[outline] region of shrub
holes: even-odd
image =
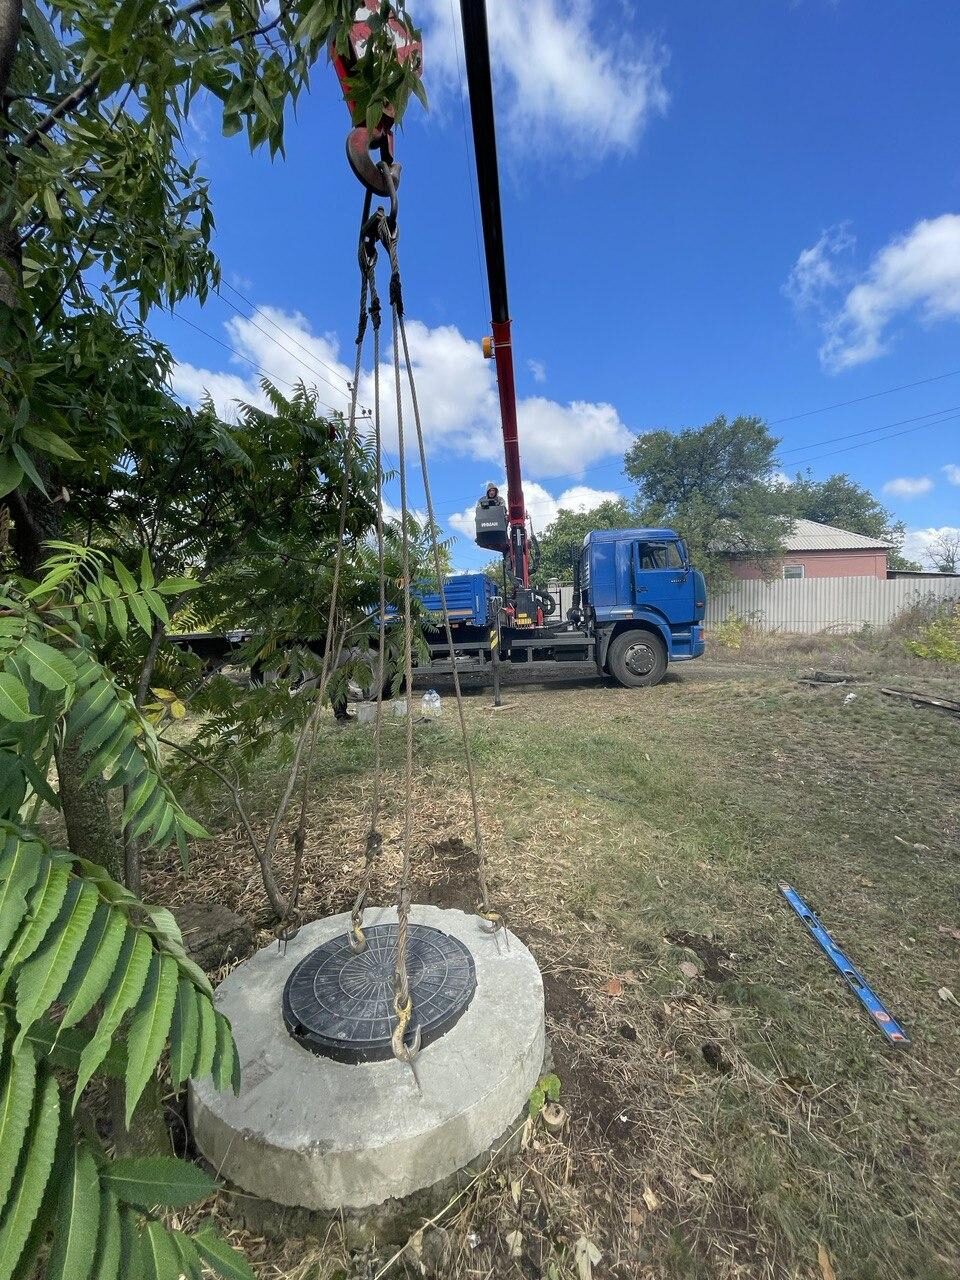
[[[905,641],[906,649],[915,656],[942,662],[960,663],[960,603],[955,603],[947,609],[942,610],[935,618],[921,627],[916,637]]]
[[[748,624],[744,619],[731,612],[725,620],[716,627],[715,636],[718,644],[725,649],[738,650],[742,648],[744,638],[748,630]]]

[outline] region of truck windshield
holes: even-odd
[[[640,567],[644,570],[667,569],[676,569],[684,567],[684,561],[676,542],[640,542],[639,547]]]

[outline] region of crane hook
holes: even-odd
[[[412,1002],[409,994],[404,1004],[400,1002],[398,997],[395,1001],[395,1009],[398,1020],[391,1037],[391,1045],[394,1056],[399,1061],[412,1065],[413,1061],[420,1051],[421,1045],[421,1029],[418,1024],[414,1030],[412,1044],[408,1046],[405,1042],[407,1028],[412,1015]]]

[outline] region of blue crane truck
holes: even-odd
[[[670,662],[694,659],[704,653],[703,619],[707,597],[703,575],[691,565],[684,541],[671,529],[632,528],[589,532],[574,566],[573,605],[565,619],[554,621],[549,616],[556,603],[547,593],[537,592],[538,617],[547,614],[539,625],[517,622],[515,611],[499,597],[495,582],[484,573],[455,575],[446,580],[443,590],[452,629],[458,670],[484,670],[501,662],[510,664],[593,662],[599,674],[609,674],[626,687],[645,687],[660,682]],[[450,670],[450,658],[443,631],[429,632],[430,669],[441,672]],[[442,607],[439,593],[426,591],[420,596],[426,609],[438,614]]]
[[[697,658],[704,653],[703,619],[706,601],[704,575],[690,564],[685,542],[671,529],[632,528],[589,532],[574,566],[573,605],[563,620],[552,618],[557,602],[545,592],[537,591],[537,624],[517,620],[515,606],[501,597],[492,578],[483,573],[453,575],[445,579],[443,589],[454,642],[454,660],[459,674],[479,674],[498,686],[501,666],[594,662],[598,674],[611,676],[626,688],[653,686],[663,678],[669,663]],[[251,641],[250,631],[170,636],[173,643],[209,661],[228,662]],[[450,674],[451,659],[442,625],[425,631],[429,657],[418,665],[417,674]],[[440,593],[426,587],[416,593],[430,614],[442,614]],[[321,652],[321,642],[307,642],[307,647]],[[251,673],[255,680],[260,674],[257,663]]]

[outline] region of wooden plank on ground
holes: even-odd
[[[934,697],[916,692],[905,691],[889,688],[881,688],[881,693],[890,696],[902,698],[943,709],[960,715],[960,702],[953,701]]]

